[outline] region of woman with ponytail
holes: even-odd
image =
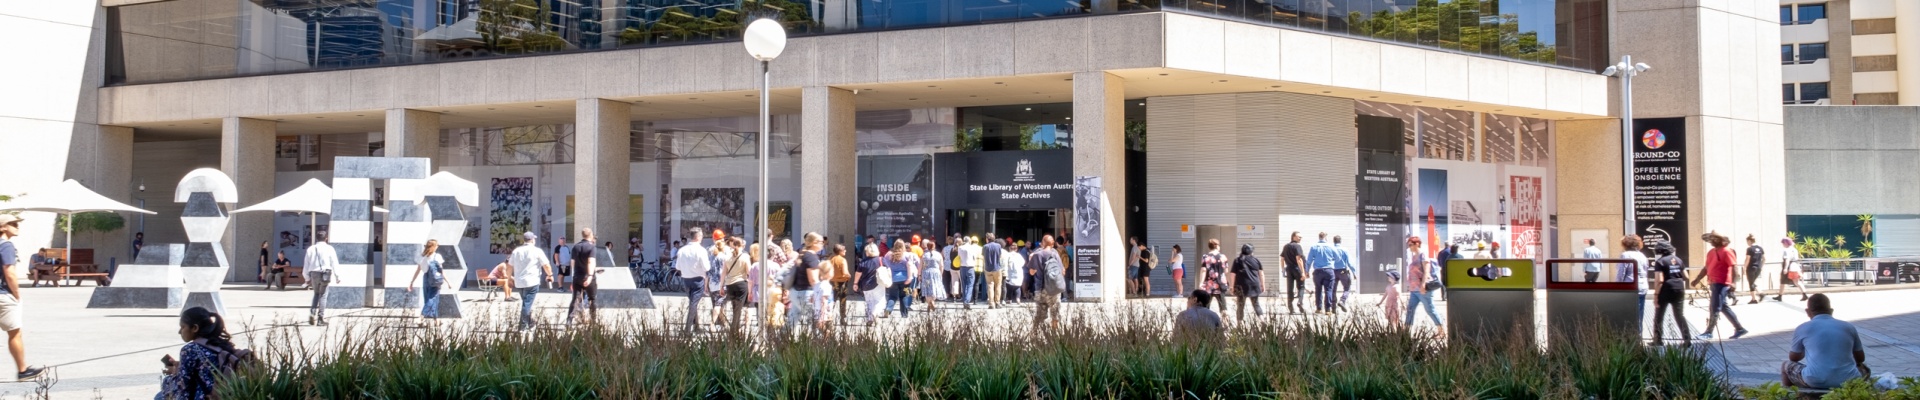
[[[244,350],[236,351],[225,326],[225,318],[202,307],[191,307],[181,314],[179,334],[182,340],[188,342],[181,348],[180,357],[177,361],[170,355],[163,358],[164,370],[162,391],[155,399],[176,400],[199,400],[213,398],[216,376],[231,369],[234,362],[247,354]]]

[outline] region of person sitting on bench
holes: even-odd
[[[1808,300],[1806,311],[1811,320],[1798,326],[1793,335],[1787,361],[1783,362],[1781,371],[1782,381],[1785,385],[1801,388],[1826,389],[1836,388],[1852,379],[1871,376],[1870,369],[1865,365],[1866,355],[1856,327],[1850,323],[1836,319],[1832,315],[1833,311],[1829,298],[1824,294],[1814,294]]]

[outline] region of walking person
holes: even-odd
[[[1169,259],[1170,271],[1175,287],[1174,295],[1187,292],[1184,285],[1184,257],[1182,253],[1182,249],[1180,245],[1176,244],[1171,247],[1172,254]]]
[[[982,250],[982,264],[984,272],[984,285],[986,289],[986,304],[989,309],[1000,308],[1005,277],[1003,271],[1002,254],[1003,248],[999,241],[993,233],[986,233],[986,243]]]
[[[973,237],[964,237],[960,239],[961,246],[956,247],[954,255],[958,270],[960,292],[954,294],[960,297],[963,304],[963,309],[970,310],[972,305],[977,299],[984,300],[984,293],[976,293],[976,281],[982,269],[982,249]]]
[[[1382,308],[1382,314],[1387,320],[1390,325],[1397,326],[1404,326],[1400,319],[1395,317],[1401,315],[1401,300],[1400,291],[1401,275],[1396,271],[1384,271],[1387,281],[1381,299],[1377,306]]]
[[[853,269],[852,285],[855,290],[862,295],[866,319],[869,326],[875,325],[879,316],[886,297],[885,290],[889,285],[882,284],[891,278],[891,273],[887,267],[882,266],[879,257],[879,246],[870,243],[862,247],[860,261]],[[842,322],[846,321],[848,317],[843,317]]]
[[[1780,284],[1773,301],[1781,301],[1786,286],[1790,285],[1798,289],[1802,296],[1801,301],[1806,302],[1809,298],[1802,283],[1802,267],[1800,261],[1800,255],[1791,238],[1782,238],[1781,243],[1782,270]]]
[[[202,307],[193,307],[183,311],[179,320],[179,338],[187,343],[181,347],[178,360],[171,355],[164,356],[162,362],[164,366],[161,392],[154,398],[173,400],[200,400],[216,398],[217,380],[223,378],[237,360],[249,356],[249,351],[236,349],[225,326],[225,318]]]
[[[1004,284],[1008,290],[1008,295],[1005,300],[1006,303],[1020,303],[1022,298],[1022,289],[1027,276],[1025,262],[1025,258],[1020,251],[1003,249],[1001,257],[1002,270],[1005,274]]]
[[[558,270],[558,275],[550,283],[553,289],[562,292],[567,292],[566,285],[568,277],[570,273],[569,268],[573,263],[571,256],[570,246],[564,240],[564,238],[559,238],[554,245],[552,249],[552,265],[556,266]]]
[[[949,270],[941,251],[925,251],[921,264],[922,271],[918,281],[920,285],[918,289],[923,301],[927,306],[927,312],[931,313],[935,309],[936,301],[948,297],[947,286],[940,278],[942,273]],[[923,241],[923,247],[930,250],[936,245],[930,238]]]
[[[752,269],[751,264],[757,261],[758,254],[745,248],[743,239],[739,237],[733,237],[726,240],[733,256],[729,258],[722,269],[721,279],[723,284],[724,303],[730,307],[732,311],[730,321],[725,325],[735,332],[739,332],[742,328],[741,324],[743,309],[747,302],[750,281],[749,276]]]
[[[1586,245],[1582,252],[1580,258],[1587,259],[1600,259],[1605,258],[1604,251],[1598,248],[1595,240],[1589,238],[1583,240]],[[1583,267],[1585,274],[1585,283],[1597,283],[1601,270],[1601,264],[1593,262],[1583,263]]]
[[[44,372],[44,367],[28,367],[25,358],[25,345],[23,336],[24,318],[24,311],[21,292],[16,278],[20,265],[17,247],[11,240],[19,235],[21,218],[11,214],[0,214],[0,282],[0,303],[0,330],[6,331],[8,336],[8,348],[15,363],[18,381],[29,381],[40,377]]]
[[[884,308],[888,311],[882,314],[881,318],[887,318],[896,303],[902,318],[907,318],[915,295],[916,279],[921,275],[918,267],[920,258],[915,256],[910,249],[918,245],[909,245],[903,241],[897,239],[887,256],[881,259],[886,268],[891,274],[891,284],[887,292],[887,304]]]
[[[1431,291],[1441,285],[1434,278],[1433,264],[1427,257],[1420,236],[1410,236],[1407,241],[1407,248],[1411,254],[1405,266],[1406,272],[1403,279],[1406,283],[1405,287],[1408,298],[1406,310],[1404,314],[1404,325],[1412,329],[1417,310],[1424,306],[1440,337],[1445,337],[1445,326],[1438,314]]]
[[[1209,304],[1218,304],[1224,309],[1224,296],[1229,287],[1228,282],[1228,260],[1219,250],[1220,245],[1218,239],[1209,239],[1207,245],[1207,253],[1202,256],[1200,264],[1204,272],[1204,280],[1198,288],[1210,294],[1212,298],[1223,299],[1219,302]]]
[[[1715,233],[1708,233],[1708,241],[1713,247],[1707,254],[1706,270],[1691,282],[1697,286],[1701,280],[1710,280],[1711,296],[1709,306],[1709,318],[1707,326],[1698,339],[1703,340],[1711,340],[1720,316],[1724,315],[1736,330],[1730,339],[1739,339],[1748,333],[1731,309],[1730,300],[1733,288],[1734,256],[1733,250],[1727,247],[1731,242],[1726,236]]]
[[[548,259],[536,245],[538,236],[532,232],[524,232],[523,237],[524,243],[513,251],[509,257],[521,295],[520,329],[526,332],[538,326],[532,315],[535,297],[544,283],[551,283],[554,279],[553,265],[549,263]]]
[[[1297,314],[1305,312],[1305,306],[1301,302],[1306,295],[1305,284],[1306,275],[1303,267],[1306,263],[1306,252],[1300,242],[1302,238],[1298,230],[1291,233],[1289,243],[1284,246],[1281,255],[1284,264],[1283,275],[1283,286],[1286,292],[1289,312]]]
[[[705,278],[712,266],[712,254],[701,246],[702,236],[702,228],[689,228],[685,244],[675,251],[674,266],[685,284],[688,300],[684,327],[691,333],[698,328],[699,307],[706,292]]]
[[[1263,316],[1263,311],[1259,303],[1259,299],[1264,285],[1261,262],[1252,254],[1254,249],[1251,244],[1243,244],[1240,249],[1240,254],[1232,263],[1231,269],[1232,273],[1230,284],[1236,295],[1236,322],[1244,321],[1244,312],[1248,304],[1250,300],[1257,317]]]
[[[340,263],[336,250],[328,243],[328,234],[324,232],[316,232],[314,236],[314,243],[307,249],[303,263],[305,267],[304,272],[307,283],[314,290],[310,308],[309,324],[319,326],[328,325],[325,319],[326,301],[328,289],[331,284],[337,282],[338,278],[333,273],[334,268]]]
[[[1745,277],[1751,294],[1749,304],[1758,304],[1763,296],[1757,284],[1760,277],[1765,259],[1765,249],[1757,243],[1755,235],[1749,234],[1745,239],[1747,247],[1743,255],[1741,264],[1745,266]]]
[[[1644,319],[1645,303],[1648,287],[1657,287],[1657,282],[1649,282],[1647,278],[1651,267],[1649,258],[1646,253],[1642,251],[1644,244],[1639,236],[1630,234],[1620,240],[1624,250],[1621,254],[1622,258],[1633,260],[1635,265],[1630,269],[1620,269],[1616,275],[1616,282],[1635,282],[1637,287],[1639,301],[1638,314]]]
[[[270,241],[263,241],[260,248],[259,257],[256,266],[259,272],[258,277],[258,283],[270,284],[267,280],[267,275],[274,259],[271,253],[270,246]]]
[[[1324,315],[1331,314],[1334,307],[1334,292],[1336,260],[1337,256],[1335,249],[1327,241],[1327,235],[1324,231],[1318,234],[1319,241],[1311,247],[1308,253],[1308,259],[1312,269],[1312,275],[1314,282],[1314,299],[1316,313]]]
[[[278,284],[278,289],[282,291],[286,290],[285,280],[288,274],[287,269],[292,267],[291,262],[287,257],[284,251],[279,251],[268,272],[268,280],[266,289],[271,289]]]
[[[410,278],[405,291],[413,292],[415,281],[420,283],[423,306],[420,312],[421,317],[433,322],[439,318],[439,294],[446,281],[443,266],[445,261],[443,257],[437,253],[439,246],[437,240],[429,239],[424,246],[424,250],[419,259],[415,274]]]
[[[713,243],[708,249],[710,256],[709,260],[710,265],[705,278],[705,288],[707,297],[712,310],[710,318],[712,325],[725,327],[725,310],[723,306],[724,294],[724,286],[722,282],[722,271],[726,262],[736,255],[727,243],[728,236],[723,230],[715,229],[711,232]]]
[[[597,276],[604,272],[605,266],[600,264],[597,256],[599,248],[594,244],[595,236],[591,228],[583,228],[580,233],[582,239],[572,245],[568,250],[572,264],[561,268],[572,269],[569,275],[573,277],[571,297],[568,308],[568,322],[577,323],[576,314],[581,307],[587,308],[588,321],[597,321]]]
[[[1354,277],[1358,275],[1358,267],[1353,261],[1351,254],[1342,246],[1342,237],[1336,235],[1333,239],[1333,249],[1335,253],[1336,269],[1336,279],[1340,289],[1340,294],[1336,305],[1339,312],[1351,312],[1346,305],[1353,292]]]
[[[1032,323],[1034,328],[1039,329],[1043,322],[1051,321],[1050,329],[1057,329],[1060,321],[1060,297],[1065,291],[1067,284],[1064,275],[1064,267],[1059,254],[1055,251],[1054,238],[1050,235],[1044,235],[1041,240],[1040,249],[1033,251],[1027,262],[1028,266],[1037,269],[1035,289],[1035,309]]]
[[[1663,346],[1664,321],[1669,311],[1679,330],[1680,336],[1687,345],[1691,344],[1690,328],[1684,314],[1685,307],[1681,304],[1685,297],[1685,292],[1689,284],[1687,280],[1687,268],[1682,258],[1674,255],[1674,248],[1666,241],[1657,241],[1648,247],[1654,251],[1656,257],[1650,261],[1650,268],[1654,273],[1658,285],[1656,293],[1656,310],[1653,325],[1653,343]]]
[[[833,287],[831,300],[832,304],[838,307],[838,316],[843,326],[848,322],[847,305],[852,296],[863,293],[863,290],[856,290],[852,268],[847,257],[847,248],[841,244],[832,245],[832,256],[830,260],[832,275],[828,280]]]
[[[823,268],[824,260],[821,254],[824,239],[817,233],[809,232],[804,234],[799,262],[792,268],[789,274],[790,281],[788,294],[790,303],[788,322],[789,329],[798,328],[810,323],[816,333],[825,333],[827,329],[818,322],[815,305],[815,287],[820,284],[819,270]]]

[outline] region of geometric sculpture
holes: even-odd
[[[383,306],[389,308],[418,309],[422,306],[424,290],[419,289],[424,272],[417,279],[415,274],[425,243],[429,238],[430,224],[426,207],[421,203],[403,198],[400,194],[416,192],[418,185],[424,181],[420,179],[391,179],[387,188],[394,194],[387,203],[385,258]],[[408,287],[416,288],[409,292]]]
[[[182,283],[182,270],[180,266],[186,252],[186,244],[150,244],[143,247],[133,263],[119,266],[111,286],[95,288],[91,295],[87,308],[173,309],[182,307],[185,303],[186,293]]]
[[[221,284],[230,266],[220,245],[230,218],[218,203],[234,204],[237,200],[237,185],[224,173],[217,169],[201,168],[188,173],[176,188],[175,202],[187,204],[181,214],[182,225],[189,239],[179,265],[186,284],[187,297],[183,308],[202,307],[214,312],[227,315],[220,297]]]
[[[372,258],[372,210],[371,197],[373,180],[427,179],[430,159],[394,157],[336,157],[334,167],[333,209],[330,215],[329,242],[336,250],[340,261],[333,272],[336,282],[330,286],[323,303],[326,308],[358,308],[375,305],[386,305],[384,301],[375,301],[373,295],[387,293],[370,291]],[[418,242],[406,243],[390,239],[386,251],[388,277],[397,269],[404,269],[410,279],[423,237]],[[405,280],[387,280],[387,286],[405,289]],[[414,209],[407,212],[409,217],[420,215]],[[390,209],[389,218],[399,211]],[[411,190],[410,185],[402,182],[401,186]],[[389,229],[389,237],[397,231]],[[410,229],[401,227],[400,233]]]
[[[439,314],[442,318],[463,318],[459,293],[465,279],[469,277],[460,244],[463,238],[467,223],[462,206],[477,206],[479,190],[477,184],[444,171],[433,175],[417,186],[417,190],[410,192],[395,189],[396,199],[420,202],[429,225],[427,239],[437,240],[439,247],[438,254],[445,260],[443,264],[444,276],[453,290],[444,290],[440,293]]]

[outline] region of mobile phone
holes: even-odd
[[[162,359],[163,364],[170,367],[176,365],[177,361],[170,355],[164,355]]]

